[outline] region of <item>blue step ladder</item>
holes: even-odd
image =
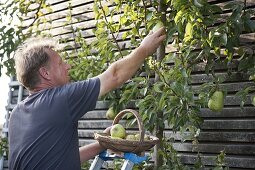
[[[101,169],[104,162],[109,160],[120,159],[125,159],[124,163],[121,169],[122,170],[132,170],[132,169],[135,164],[139,164],[146,160],[147,160],[147,156],[138,156],[137,154],[129,152],[125,152],[122,156],[119,156],[115,154],[112,154],[106,151],[104,151],[97,155],[93,161],[89,170],[99,170]]]

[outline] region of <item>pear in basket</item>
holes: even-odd
[[[150,137],[148,135],[144,134],[144,141],[150,140]],[[140,134],[136,134],[135,137],[136,140],[140,140]]]
[[[117,139],[119,138],[124,139],[126,136],[126,132],[124,127],[120,124],[116,124],[114,125],[113,125],[110,131],[111,137]]]
[[[126,140],[136,140],[136,139],[135,135],[131,134],[129,134],[126,136]]]

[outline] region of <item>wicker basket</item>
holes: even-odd
[[[112,125],[114,125],[118,123],[123,116],[127,113],[133,113],[137,120],[140,133],[140,140],[134,140],[118,139],[114,139],[110,136],[104,133],[95,133],[95,138],[100,144],[102,146],[113,151],[120,152],[127,152],[140,153],[151,148],[160,141],[159,140],[157,137],[156,137],[149,135],[150,140],[144,140],[144,134],[145,136],[144,128],[142,123],[141,118],[137,111],[130,109],[126,109],[118,113],[113,121]]]

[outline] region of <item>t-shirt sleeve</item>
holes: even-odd
[[[70,84],[67,90],[68,90],[67,103],[70,110],[71,118],[72,116],[73,121],[78,121],[85,113],[94,109],[96,105],[96,101],[97,102],[100,90],[100,82],[99,78],[92,78],[90,79],[73,83]]]

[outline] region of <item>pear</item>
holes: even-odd
[[[249,80],[253,80],[255,83],[255,74],[251,75],[250,74]]]
[[[208,102],[208,105],[209,109],[215,112],[219,112],[222,111],[224,104],[224,95],[222,91],[215,91],[211,97]]]
[[[119,137],[113,137],[111,136],[112,139],[123,139]]]
[[[116,124],[114,125],[113,125],[110,131],[110,133],[112,138],[119,138],[124,139],[126,136],[126,132],[124,127],[120,124]]]
[[[140,134],[135,134],[135,138],[136,140],[140,140]]]
[[[150,140],[150,138],[146,133],[144,136],[144,141],[149,140]],[[135,137],[136,140],[140,140],[140,134],[136,134]]]
[[[129,134],[126,136],[126,140],[136,140],[136,139],[135,135],[131,134]]]
[[[255,96],[254,95],[252,99],[252,103],[255,107]]]
[[[116,114],[113,108],[114,107],[110,107],[107,111],[106,114],[106,118],[110,120],[113,120],[115,118]]]

